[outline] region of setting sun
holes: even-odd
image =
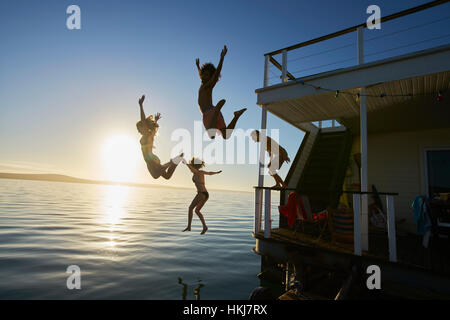
[[[108,180],[117,181],[131,181],[135,175],[137,162],[140,155],[139,143],[134,139],[125,135],[117,135],[109,138],[104,145],[103,150],[103,165],[106,177]]]

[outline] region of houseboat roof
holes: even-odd
[[[256,90],[257,98],[257,104],[265,107],[268,111],[296,127],[305,130],[301,123],[317,121],[336,119],[341,123],[357,132],[359,125],[359,103],[357,99],[360,88],[365,88],[369,127],[368,132],[393,129],[399,124],[396,120],[408,113],[408,126],[412,128],[418,125],[422,128],[427,126],[435,128],[447,126],[450,117],[449,98],[437,104],[437,96],[441,91],[445,96],[450,87],[450,44],[437,47],[363,64],[317,74],[262,88]],[[370,121],[380,116],[384,118],[381,125],[379,121]],[[428,113],[423,108],[435,108]],[[424,118],[423,113],[429,114]]]

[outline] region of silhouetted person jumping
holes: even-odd
[[[204,218],[200,211],[209,198],[209,194],[206,188],[205,183],[205,175],[213,175],[221,173],[221,171],[214,172],[210,172],[201,170],[204,166],[204,162],[198,159],[192,158],[189,164],[185,162],[188,167],[193,174],[192,180],[197,188],[197,194],[189,207],[188,214],[188,225],[183,231],[191,231],[191,224],[193,216],[193,210],[197,214],[202,223],[203,227],[201,234],[204,234],[208,229],[205,222]]]
[[[148,170],[153,178],[156,179],[161,176],[166,179],[170,179],[179,163],[183,158],[183,153],[166,164],[161,165],[160,160],[153,152],[154,144],[154,138],[159,127],[157,122],[161,117],[159,112],[155,116],[151,115],[146,118],[143,108],[143,103],[145,98],[145,94],[139,99],[140,113],[141,120],[137,122],[136,126],[138,131],[142,136],[140,140],[141,148],[144,159],[147,165]]]
[[[199,89],[198,99],[198,103],[203,116],[203,122],[210,138],[214,139],[218,130],[224,139],[228,139],[231,135],[236,125],[236,123],[239,118],[246,110],[246,108],[234,112],[234,117],[227,127],[225,122],[221,110],[226,101],[224,99],[220,100],[216,106],[213,105],[212,98],[212,92],[214,87],[219,80],[224,58],[227,52],[227,47],[225,46],[221,53],[220,61],[217,68],[211,63],[205,63],[200,68],[200,60],[196,58],[196,64],[201,80],[201,85]]]
[[[272,139],[266,135],[266,150],[269,154],[270,160],[268,164],[269,173],[274,179],[276,183],[272,188],[285,188],[287,187],[285,183],[282,178],[278,175],[277,171],[280,169],[284,162],[290,162],[290,159],[286,150],[277,143]],[[260,136],[260,132],[258,130],[254,130],[251,134],[252,139],[256,142],[261,142]]]

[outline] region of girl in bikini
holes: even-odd
[[[143,103],[145,98],[144,94],[139,100],[141,120],[136,124],[138,132],[142,135],[140,141],[142,153],[147,166],[148,170],[153,178],[156,179],[161,176],[166,179],[170,179],[179,163],[183,158],[183,153],[162,166],[160,160],[153,152],[154,144],[154,138],[159,127],[157,122],[161,117],[160,113],[157,113],[154,117],[151,115],[146,118],[143,108]]]
[[[196,58],[196,64],[201,81],[201,85],[199,89],[198,98],[198,103],[203,116],[203,122],[208,134],[211,139],[215,138],[216,133],[220,133],[224,139],[230,138],[233,131],[239,118],[246,110],[246,108],[234,112],[234,117],[227,126],[222,115],[221,110],[226,101],[223,99],[218,102],[216,106],[213,105],[212,96],[213,89],[219,80],[224,58],[227,52],[227,47],[224,46],[217,69],[212,63],[206,63],[200,66],[200,60]]]
[[[204,234],[208,229],[205,223],[204,218],[200,211],[208,199],[209,195],[207,190],[205,186],[205,175],[213,175],[221,173],[221,171],[213,172],[204,171],[199,169],[204,168],[204,162],[198,159],[192,158],[189,164],[185,162],[188,167],[193,174],[192,180],[197,188],[197,194],[189,207],[188,213],[188,225],[183,231],[191,231],[191,224],[193,216],[193,210],[197,214],[202,223],[203,227],[201,234]]]

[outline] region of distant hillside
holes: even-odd
[[[83,179],[77,178],[69,176],[57,174],[27,174],[7,173],[0,173],[0,178],[7,179],[12,179],[35,180],[54,181],[61,182],[65,182],[86,183],[103,183],[105,182]]]
[[[94,184],[117,185],[123,185],[136,187],[157,188],[159,187],[175,189],[185,189],[189,190],[194,188],[179,187],[163,185],[143,184],[137,183],[104,181],[84,179],[58,174],[30,174],[8,173],[0,173],[0,179],[9,179],[30,180],[47,181],[56,182],[77,183]],[[237,192],[239,193],[248,191],[239,191],[220,189],[214,189],[218,191]]]
[[[121,182],[104,181],[84,179],[69,176],[65,175],[55,174],[29,174],[7,173],[0,173],[0,179],[10,179],[29,180],[50,181],[55,182],[78,183],[95,184],[118,185],[122,185],[142,187],[159,187],[170,188],[187,189],[189,188],[167,186],[146,184],[133,183]]]

